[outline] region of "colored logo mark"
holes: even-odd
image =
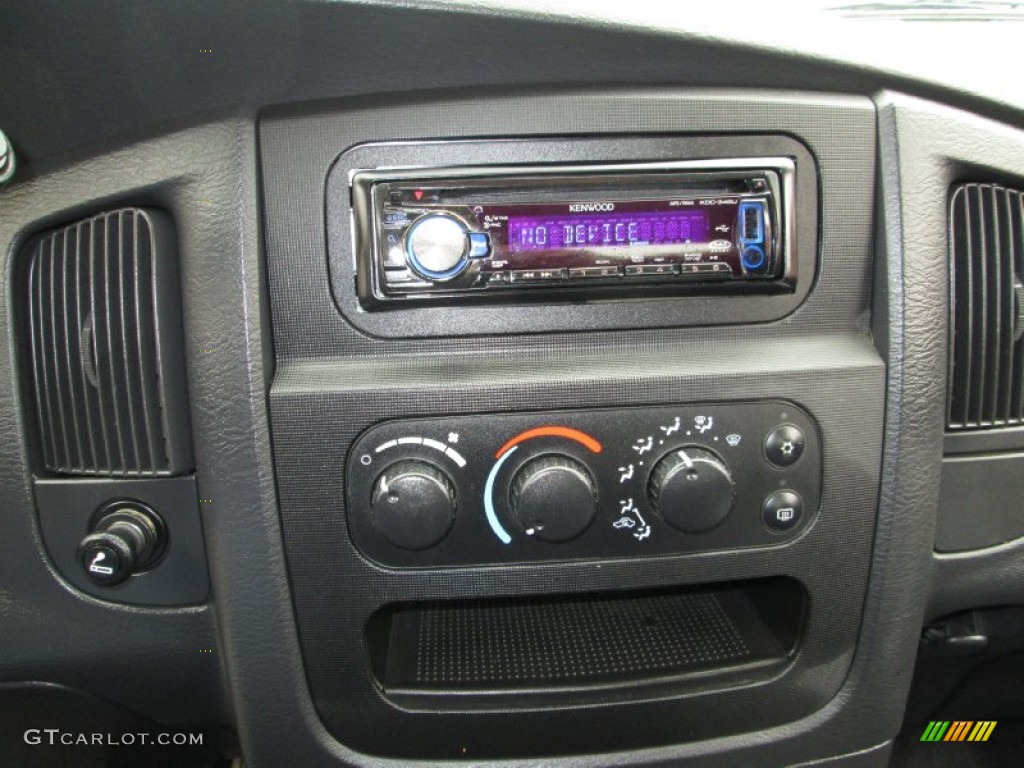
[[[988,741],[998,721],[931,721],[923,733],[920,740],[934,742],[938,741],[957,742],[970,741],[979,742]]]

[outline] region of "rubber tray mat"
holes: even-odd
[[[527,600],[424,604],[396,610],[392,615],[384,683],[388,696],[570,690],[591,687],[609,687],[655,680],[678,679],[780,661],[787,653],[740,588],[716,590]]]

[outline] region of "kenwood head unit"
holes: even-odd
[[[365,308],[385,308],[440,300],[497,304],[535,299],[594,299],[714,292],[775,293],[793,291],[792,217],[794,163],[788,158],[768,157],[626,164],[433,168],[356,170],[350,174],[359,299]]]

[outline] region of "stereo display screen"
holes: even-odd
[[[626,247],[699,243],[708,242],[708,222],[705,210],[645,211],[616,212],[614,203],[581,205],[567,207],[583,210],[552,215],[508,215],[508,248],[513,252],[556,250],[578,248]]]

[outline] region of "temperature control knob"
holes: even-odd
[[[686,533],[699,533],[709,531],[722,523],[732,510],[735,498],[735,486],[726,464],[712,451],[698,447],[683,447],[668,454],[655,465],[649,477],[648,494],[652,506],[670,525]]]
[[[557,454],[540,456],[526,463],[515,476],[511,484],[510,501],[512,511],[520,525],[527,534],[548,542],[564,542],[575,538],[585,531],[595,516],[597,499],[594,481],[588,469],[580,462],[570,456]]]
[[[465,269],[468,264],[469,241],[467,228],[461,221],[451,215],[439,213],[431,213],[418,218],[406,233],[406,250],[409,262],[415,272],[429,280],[442,281],[455,277]]]
[[[410,550],[421,550],[436,545],[446,536],[453,523],[456,509],[456,491],[451,481],[443,471],[424,461],[406,460],[392,465],[383,471],[376,479],[371,498],[371,513],[373,522],[378,531],[395,546]]]

